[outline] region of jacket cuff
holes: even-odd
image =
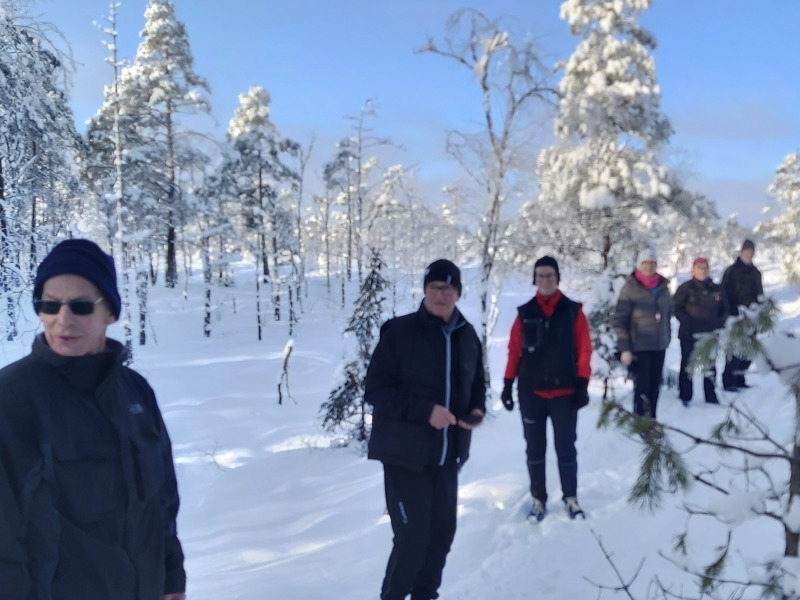
[[[165,571],[164,594],[185,593],[186,589],[186,574],[184,566],[184,556],[180,542],[176,536],[168,536],[166,540],[166,560]]]
[[[164,588],[164,594],[185,593],[186,587],[186,575],[185,570],[182,568],[167,571],[166,574]]]

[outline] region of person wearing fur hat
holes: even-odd
[[[688,406],[693,396],[692,372],[688,369],[690,358],[697,340],[697,334],[707,333],[722,328],[729,314],[729,308],[726,296],[721,286],[713,282],[709,274],[709,265],[706,258],[697,257],[692,264],[693,277],[679,286],[674,294],[673,301],[675,315],[680,324],[679,333],[681,352],[681,360],[678,385],[679,396],[684,406]],[[706,403],[718,404],[715,388],[716,370],[713,366],[704,374],[704,394]]]
[[[672,301],[667,279],[657,273],[657,255],[653,248],[647,247],[637,256],[637,268],[628,277],[620,292],[612,320],[617,339],[617,346],[622,364],[629,368],[634,384],[633,412],[640,416],[648,415],[655,420],[666,350],[671,340]]]
[[[120,600],[184,600],[186,579],[183,552],[175,527],[179,501],[169,438],[153,392],[142,376],[123,365],[127,356],[121,343],[106,337],[106,328],[118,319],[121,307],[113,258],[88,239],[70,239],[55,246],[39,265],[34,283],[33,304],[44,331],[36,337],[30,354],[0,370],[0,577],[2,597],[71,600],[78,598],[112,598]]]
[[[755,243],[747,238],[742,245],[739,257],[724,271],[721,284],[726,294],[732,316],[738,316],[740,312],[740,306],[748,307],[759,300],[763,294],[762,275],[760,271],[753,263],[755,252]],[[722,377],[723,388],[727,391],[735,392],[748,386],[745,379],[745,374],[752,361],[736,356],[729,356]]]
[[[456,530],[458,471],[468,458],[472,431],[479,426],[485,413],[485,387],[482,344],[476,332],[455,305],[462,292],[460,269],[449,260],[439,259],[428,266],[423,277],[424,296],[418,311],[386,321],[381,328],[380,338],[371,358],[365,380],[365,401],[373,406],[372,429],[368,445],[368,458],[383,462],[386,505],[394,535],[393,546],[386,568],[380,596],[381,600],[403,600],[411,593],[412,600],[429,600],[437,597],[443,570]]]
[[[557,261],[553,257],[544,256],[535,261],[533,283],[538,288],[533,299],[519,307],[509,338],[507,363],[501,399],[506,410],[513,410],[512,386],[515,378],[526,446],[527,463],[533,504],[528,519],[535,523],[543,520],[547,511],[547,495],[545,471],[548,416],[552,423],[563,501],[569,518],[586,517],[577,500],[577,454],[575,446],[578,410],[588,403],[588,384],[591,371],[590,363],[592,347],[588,323],[579,303],[570,299],[559,290],[560,273]]]

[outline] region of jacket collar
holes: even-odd
[[[71,385],[83,390],[94,390],[114,370],[123,364],[127,356],[127,352],[122,344],[115,340],[107,338],[105,352],[73,357],[60,355],[55,352],[47,345],[43,333],[39,333],[34,340],[32,351],[34,357],[53,367],[63,375]]]
[[[424,305],[424,300],[422,300],[418,309],[417,314],[422,321],[428,323],[435,323],[452,331],[466,323],[466,320],[456,306],[453,315],[449,323],[445,323],[442,319],[430,313]]]

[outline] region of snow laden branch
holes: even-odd
[[[738,598],[746,591],[759,593],[758,598],[800,598],[798,543],[800,531],[800,350],[800,340],[791,333],[775,330],[779,314],[775,301],[767,297],[760,303],[741,310],[739,316],[729,319],[724,329],[705,336],[698,343],[690,361],[690,371],[707,371],[720,357],[734,355],[753,360],[762,370],[776,374],[787,389],[793,422],[786,430],[772,431],[759,419],[758,413],[739,395],[727,408],[720,421],[707,431],[694,430],[639,417],[626,410],[614,399],[605,402],[600,416],[599,427],[614,426],[642,442],[642,455],[638,477],[629,497],[630,502],[654,510],[660,506],[666,494],[681,493],[685,496],[682,506],[688,517],[684,531],[678,534],[669,560],[686,572],[698,576],[698,598],[717,590]],[[744,547],[738,541],[737,532],[748,527],[758,527],[766,534],[783,532],[784,547],[762,555],[753,555],[758,549]],[[713,530],[721,537],[710,552],[708,547]],[[691,524],[698,519],[717,523],[714,527]],[[662,586],[664,597],[685,597],[672,594]],[[696,554],[704,556],[698,563]]]

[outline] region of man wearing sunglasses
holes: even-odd
[[[74,239],[57,244],[39,266],[34,284],[33,305],[44,327],[28,356],[0,370],[0,589],[0,597],[69,600],[77,598],[113,598],[117,600],[184,600],[185,581],[182,549],[175,530],[179,502],[170,441],[152,389],[139,374],[124,366],[125,354],[120,342],[106,338],[106,328],[118,319],[121,305],[113,259],[90,240]]]

